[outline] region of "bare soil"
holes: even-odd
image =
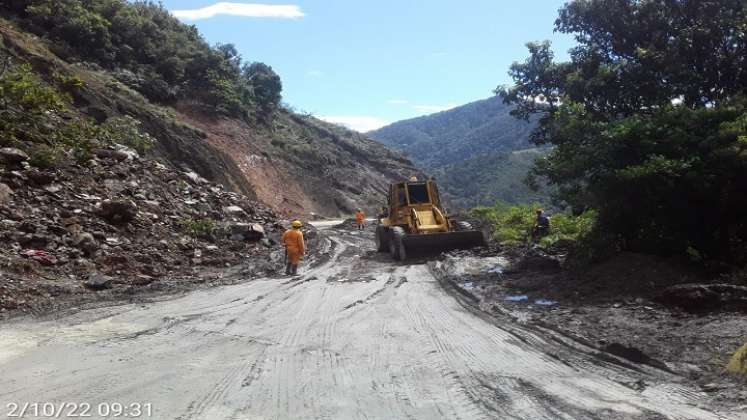
[[[708,283],[708,277],[680,263],[637,254],[622,254],[607,261],[582,269],[564,270],[550,258],[525,257],[524,250],[502,250],[495,249],[468,253],[457,253],[446,256],[443,264],[448,265],[451,259],[474,255],[473,269],[450,274],[448,279],[462,292],[472,297],[482,309],[495,315],[507,315],[522,323],[557,331],[578,341],[635,363],[644,364],[679,375],[712,397],[714,404],[740,411],[747,410],[747,378],[727,373],[725,369],[732,354],[747,341],[747,320],[742,312],[719,309],[693,313],[659,303],[657,298],[667,287],[679,284]]]

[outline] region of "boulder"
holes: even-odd
[[[73,245],[80,249],[88,256],[92,256],[97,252],[99,248],[99,244],[91,233],[83,232],[78,234],[77,234],[73,240]]]
[[[223,212],[227,215],[229,216],[233,216],[245,214],[244,210],[241,207],[233,205],[232,206],[228,206],[223,208]]]
[[[19,149],[15,148],[6,147],[4,148],[0,148],[0,163],[3,163],[13,165],[17,165],[21,163],[29,160],[29,156],[24,152]]]
[[[208,181],[196,173],[192,171],[188,171],[190,172],[184,172],[183,174],[185,178],[186,178],[192,183],[196,185],[205,184],[209,183],[209,181]]]
[[[111,277],[96,273],[89,276],[88,280],[84,281],[84,286],[89,289],[96,291],[103,290],[111,288],[111,284],[113,279]]]
[[[100,149],[95,152],[96,157],[100,159],[109,160],[120,162],[130,159],[130,155],[124,151],[120,150]]]
[[[25,248],[29,248],[42,250],[48,247],[52,241],[47,235],[32,233],[26,233],[28,234],[20,235],[17,239],[18,243]]]
[[[259,241],[265,237],[265,230],[260,224],[250,223],[233,223],[228,226],[227,232],[230,239],[237,241],[246,241],[255,242]]]
[[[0,205],[4,205],[10,202],[14,193],[12,189],[8,186],[6,184],[0,183]]]
[[[122,225],[127,224],[134,220],[138,213],[138,209],[135,203],[130,200],[104,200],[101,205],[99,212],[100,216],[110,223],[116,225]]]
[[[50,184],[55,181],[56,177],[54,174],[49,172],[36,170],[37,169],[30,169],[24,173],[29,180],[34,184],[38,186],[42,186]]]

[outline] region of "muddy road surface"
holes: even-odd
[[[433,263],[399,264],[374,253],[371,231],[362,234],[332,228],[325,231],[320,256],[311,259],[300,278],[269,278],[195,292],[169,300],[86,310],[54,320],[22,319],[0,325],[0,418],[9,417],[10,404],[43,403],[90,406],[90,418],[111,418],[113,404],[148,406],[141,418],[170,419],[505,419],[699,419],[734,418],[706,405],[700,393],[681,385],[675,375],[601,355],[566,338],[483,315],[438,279]]]

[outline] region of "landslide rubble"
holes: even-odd
[[[210,273],[232,272],[225,267],[243,267],[241,275],[261,274],[276,269],[271,261],[272,251],[283,228],[276,215],[263,205],[208,181],[189,170],[179,170],[154,160],[143,158],[131,149],[116,145],[95,151],[93,160],[83,165],[69,164],[50,170],[33,169],[27,164],[28,156],[19,150],[7,148],[0,151],[0,238],[4,246],[0,248],[0,314],[39,311],[59,304],[54,301],[77,295],[76,301],[85,300],[84,296],[111,289],[132,295],[141,288],[158,289],[159,283],[200,282]]]

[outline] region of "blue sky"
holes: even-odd
[[[559,58],[563,58],[573,44],[570,37],[553,33],[553,23],[564,0],[476,0],[472,1],[440,0],[306,0],[253,3],[237,1],[218,3],[214,0],[164,0],[162,4],[187,23],[196,25],[210,43],[234,43],[245,60],[266,62],[282,77],[284,101],[299,110],[364,131],[399,120],[426,114],[487,97],[497,85],[510,83],[507,72],[510,63],[527,57],[524,44],[529,41],[550,39]]]

